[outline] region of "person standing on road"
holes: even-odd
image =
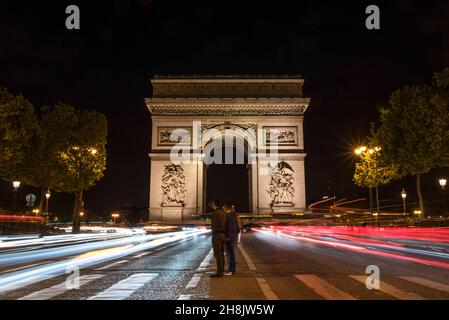
[[[226,212],[227,216],[225,231],[226,240],[225,244],[226,248],[226,252],[228,260],[229,266],[227,275],[235,275],[236,271],[236,248],[238,240],[238,236],[240,232],[239,222],[233,205],[229,204],[224,204],[223,209]]]
[[[227,216],[224,210],[220,207],[220,203],[216,200],[213,200],[208,203],[209,207],[213,210],[212,215],[212,221],[211,225],[212,233],[212,244],[213,248],[214,256],[216,260],[217,268],[217,272],[210,277],[216,278],[223,277],[224,271],[224,251],[225,235],[225,231]]]

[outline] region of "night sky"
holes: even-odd
[[[385,103],[392,91],[405,85],[430,82],[432,73],[449,66],[449,1],[435,1],[298,1],[231,0],[225,1],[164,0],[96,1],[55,1],[4,1],[0,2],[0,85],[25,96],[37,107],[64,101],[79,107],[97,110],[106,114],[109,122],[108,161],[105,177],[86,194],[86,208],[98,214],[108,214],[112,208],[125,204],[147,207],[149,187],[150,116],[143,99],[151,95],[150,76],[157,74],[302,74],[306,80],[303,93],[313,101],[305,116],[306,182],[308,203],[327,193],[347,197],[364,196],[367,192],[352,185],[353,150],[369,130],[369,123],[377,120],[377,107]],[[379,5],[381,12],[381,30],[370,31],[365,28],[365,8],[371,4]],[[65,25],[65,7],[70,4],[79,5],[81,12],[81,30],[66,30]],[[414,198],[413,179],[393,183],[383,191],[383,198],[398,197],[403,185],[410,190],[410,196]],[[53,197],[50,206],[52,210],[71,212],[73,196],[60,194]],[[424,178],[425,195],[437,191],[436,176],[449,172],[441,170],[433,172]],[[1,182],[1,206],[7,207],[11,192],[9,184]]]

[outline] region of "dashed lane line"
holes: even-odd
[[[257,277],[256,279],[259,286],[262,292],[267,300],[279,300],[278,296],[277,296],[268,284],[266,280],[267,279]]]
[[[238,246],[241,252],[243,257],[249,268],[249,270],[254,271],[256,271],[257,270],[255,265],[249,256],[244,249],[243,246]]]
[[[111,268],[111,267],[122,264],[128,262],[128,260],[120,260],[122,261],[115,262],[105,266],[95,269],[97,271],[99,271]]]

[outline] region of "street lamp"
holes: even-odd
[[[17,205],[17,196],[18,190],[20,186],[21,183],[18,179],[14,180],[12,184],[13,184],[13,204],[12,213],[14,214],[16,213]]]
[[[13,187],[16,191],[20,186],[21,182],[17,180],[14,180],[13,183]]]
[[[114,225],[116,223],[116,219],[120,216],[119,215],[118,213],[115,213],[111,215],[113,219]]]
[[[46,202],[46,207],[45,211],[48,216],[48,210],[49,200],[51,196],[51,194],[50,190],[47,190],[46,194],[45,192]]]
[[[445,214],[447,210],[445,209],[447,208],[446,205],[445,189],[447,182],[448,181],[444,178],[440,178],[442,179],[439,179],[439,185],[441,186],[442,190],[442,198],[443,210]]]
[[[406,212],[406,201],[405,203],[407,195],[407,194],[404,188],[403,187],[401,194],[401,195],[403,202],[403,213],[405,216]]]
[[[444,178],[440,178],[442,179],[439,179],[439,183],[442,189],[444,190],[446,186],[447,182],[448,181]]]

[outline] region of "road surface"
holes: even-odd
[[[157,235],[131,235],[86,243],[72,242],[56,244],[23,245],[11,249],[11,243],[0,246],[0,299],[21,299],[25,300],[66,299],[98,300],[113,299],[151,299],[190,300],[218,299],[241,300],[357,300],[398,299],[402,300],[449,299],[449,229],[393,229],[326,227],[276,227],[244,233],[238,249],[237,275],[220,278],[209,278],[215,270],[209,231],[199,230]],[[366,285],[368,275],[365,270],[370,266],[379,269],[379,288],[368,289]],[[368,284],[376,285],[371,277]]]

